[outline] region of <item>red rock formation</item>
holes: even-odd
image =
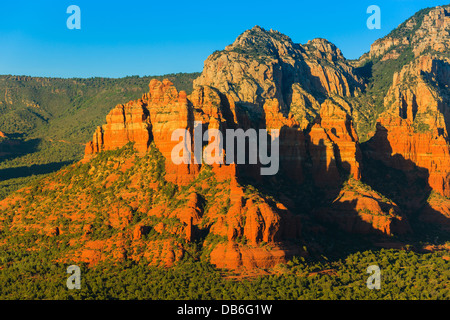
[[[435,59],[432,55],[428,54],[419,57],[404,66],[400,72],[394,74],[392,85],[386,95],[384,102],[386,109],[378,121],[377,130],[375,134],[368,144],[370,157],[380,160],[386,165],[408,173],[417,167],[432,189],[444,196],[450,196],[450,148],[448,142],[448,137],[450,118],[450,102],[447,89],[450,84],[450,65],[447,61]]]
[[[411,228],[407,219],[395,203],[386,200],[381,197],[375,192],[366,189],[353,180],[349,180],[349,188],[344,188],[329,207],[315,210],[315,215],[324,222],[336,224],[340,229],[350,233],[363,234],[375,234],[380,233],[388,235],[399,235],[411,232]]]
[[[239,269],[244,268],[249,269],[260,268],[262,269],[271,268],[280,263],[285,263],[290,256],[288,255],[288,251],[277,246],[272,246],[270,250],[266,248],[241,246],[233,242],[229,242],[226,244],[218,244],[211,253],[211,263],[219,268],[234,269]]]
[[[420,133],[414,131],[414,129],[410,121],[406,119],[396,118],[381,118],[377,127],[377,132],[370,142],[370,149],[369,153],[371,157],[382,161],[389,166],[407,172],[411,171],[416,166],[423,171],[423,176],[428,180],[429,186],[434,190],[445,196],[450,197],[450,149],[445,137],[438,133],[437,131]]]
[[[230,208],[225,216],[218,215],[217,220],[211,227],[210,232],[227,239],[227,243],[221,243],[214,246],[211,255],[211,262],[220,268],[259,267],[263,268],[272,267],[281,262],[285,262],[287,258],[293,254],[300,254],[300,250],[286,247],[280,242],[284,239],[295,239],[300,237],[301,224],[299,216],[294,215],[280,203],[274,207],[270,205],[263,199],[259,197],[248,198],[243,189],[234,178],[230,185]],[[271,250],[266,250],[269,245]],[[211,219],[216,219],[213,215]],[[246,244],[237,244],[243,242]]]
[[[107,117],[107,124],[97,129],[92,141],[86,145],[86,158],[88,159],[94,154],[103,151],[122,147],[129,142],[134,142],[135,149],[140,152],[146,152],[152,140],[166,159],[166,166],[167,180],[184,184],[192,181],[192,175],[198,172],[198,166],[192,165],[174,165],[171,159],[172,148],[179,143],[171,140],[173,131],[177,129],[189,129],[188,116],[188,102],[185,92],[178,92],[171,82],[167,80],[162,81],[152,80],[149,86],[149,93],[145,94],[141,100],[132,101],[125,105],[118,105]]]
[[[411,63],[402,68],[401,72],[395,73],[393,79],[393,84],[386,95],[384,103],[387,109],[386,114],[392,117],[397,116],[408,120],[422,131],[428,130],[441,129],[448,133],[449,120],[450,115],[449,106],[450,101],[446,91],[438,88],[447,88],[450,84],[450,64],[440,60],[435,60],[429,55],[425,55],[418,58]],[[431,81],[435,82],[436,86],[430,85]]]
[[[119,105],[109,113],[106,119],[107,124],[101,127],[98,127],[93,137],[93,141],[88,143],[86,147],[86,156],[105,150],[112,150],[123,146],[129,142],[134,142],[136,150],[143,153],[147,151],[150,140],[150,124],[148,120],[148,112],[145,103],[140,100],[123,105]]]
[[[341,180],[341,173],[347,172],[355,179],[359,180],[361,177],[360,162],[361,164],[361,153],[359,147],[358,138],[353,126],[351,119],[345,111],[331,101],[327,100],[322,104],[319,116],[309,132],[310,143],[309,144],[309,151],[313,166],[312,173],[315,183],[319,186],[336,186],[340,184]]]
[[[156,146],[166,159],[166,180],[180,184],[188,184],[195,176],[199,170],[200,166],[195,164],[192,159],[191,164],[175,165],[170,157],[173,149],[179,142],[171,140],[173,132],[178,129],[189,130],[193,138],[192,121],[188,120],[190,109],[185,91],[178,92],[171,82],[167,80],[162,81],[152,80],[149,86],[151,91],[142,98],[146,101],[150,116],[150,121],[152,124],[152,136]]]
[[[340,183],[340,177],[336,162],[334,146],[325,129],[321,127],[319,123],[316,123],[311,129],[309,133],[310,140],[309,151],[311,156],[312,166],[312,174],[314,182],[317,186],[324,187],[328,185],[335,186]]]
[[[271,129],[279,129],[279,152],[280,170],[289,176],[291,179],[299,184],[304,181],[303,163],[307,158],[305,135],[298,122],[291,116],[287,119],[282,113],[279,101],[275,99],[271,99],[266,101],[263,107],[265,117],[265,127],[269,133]]]
[[[179,142],[171,141],[172,132],[177,129],[187,129],[193,137],[193,121],[203,122],[203,130],[214,128],[223,131],[227,128],[251,128],[253,124],[244,107],[236,107],[234,100],[209,87],[199,87],[189,96],[177,91],[169,81],[161,81],[151,80],[149,92],[142,99],[117,108],[108,116],[106,125],[98,129],[92,142],[87,147],[87,158],[93,153],[122,146],[130,141],[135,142],[139,151],[145,151],[152,140],[166,160],[166,179],[180,185],[185,185],[195,179],[201,169],[201,165],[174,165],[171,160],[172,149]],[[163,223],[155,227],[156,232],[164,233],[183,234],[186,241],[193,241],[205,215],[217,222],[211,225],[210,233],[227,238],[228,244],[214,248],[210,258],[219,266],[270,266],[283,261],[295,251],[285,248],[282,241],[300,238],[301,223],[298,216],[294,215],[281,203],[271,204],[259,196],[247,196],[235,178],[240,174],[237,165],[216,164],[211,167],[216,180],[223,182],[230,181],[230,207],[225,216],[213,211],[207,213],[203,212],[199,195],[193,192],[185,205],[169,213],[166,207],[155,207],[147,214],[160,216],[165,215],[178,219],[181,223],[180,227],[167,228]],[[317,122],[306,135],[292,115],[284,117],[278,99],[267,99],[263,107],[263,122],[260,124],[268,130],[280,129],[280,164],[285,174],[299,184],[304,181],[304,166],[309,156],[313,166],[313,179],[319,187],[337,187],[341,181],[341,172],[351,173],[356,180],[360,178],[358,141],[350,118],[344,110],[329,101],[322,105]],[[140,240],[144,231],[143,226],[139,226],[134,229],[133,239]],[[246,170],[256,177],[260,172],[252,169]],[[125,124],[130,122],[140,124],[131,126]],[[273,248],[268,252],[264,247],[266,246]],[[146,130],[149,135],[139,134]],[[246,245],[236,243],[243,240]],[[119,226],[121,222],[111,222]]]

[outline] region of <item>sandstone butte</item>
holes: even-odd
[[[150,217],[173,217],[181,222],[182,228],[170,227],[162,222],[156,225],[136,225],[128,236],[138,242],[152,227],[157,233],[167,232],[180,235],[188,242],[195,240],[206,221],[213,221],[206,232],[224,240],[210,247],[210,262],[221,268],[268,268],[285,261],[291,256],[306,254],[298,244],[312,218],[320,223],[306,231],[323,232],[322,224],[331,224],[348,233],[383,236],[401,235],[415,233],[410,223],[411,216],[418,216],[420,221],[437,224],[450,231],[450,151],[448,143],[450,66],[448,58],[439,54],[448,52],[448,27],[450,22],[448,7],[438,7],[427,12],[421,25],[415,16],[402,25],[413,33],[410,37],[400,38],[390,35],[374,43],[369,53],[360,60],[377,59],[383,62],[395,60],[402,54],[403,46],[413,46],[413,58],[394,73],[391,85],[384,99],[384,111],[379,115],[375,131],[362,148],[357,131],[357,123],[369,106],[359,104],[358,97],[364,94],[366,84],[353,65],[345,59],[338,48],[325,39],[313,39],[305,45],[294,44],[290,38],[276,31],[256,27],[243,33],[233,44],[213,54],[206,60],[203,72],[194,83],[193,93],[179,92],[170,81],[151,80],[148,91],[141,99],[116,106],[106,117],[106,124],[97,128],[91,141],[86,146],[84,163],[89,163],[101,152],[120,148],[132,142],[140,158],[148,153],[153,143],[165,159],[165,180],[180,186],[189,186],[202,172],[203,164],[176,165],[171,162],[171,153],[177,142],[171,141],[172,131],[185,128],[193,135],[194,121],[201,121],[204,129],[237,129],[280,129],[280,173],[269,179],[274,185],[289,181],[291,192],[282,192],[273,200],[255,192],[249,195],[242,182],[244,178],[263,184],[269,181],[259,175],[259,165],[213,165],[212,170],[221,200],[230,201],[225,214],[219,214],[218,198],[205,212],[200,195],[192,189],[183,206],[172,210],[168,202],[149,208],[136,208]],[[402,206],[383,196],[366,184],[365,172],[377,172],[381,167],[370,167],[379,162],[386,167],[426,181],[421,198],[410,201],[410,206]],[[183,256],[183,244],[171,245],[170,241],[160,240],[147,245],[144,255],[169,266]],[[88,244],[79,254],[81,260],[92,262],[102,259],[101,251],[109,250],[111,243],[103,242]],[[118,209],[110,224],[124,228],[130,224],[130,211]],[[316,203],[302,199],[305,185],[322,191],[322,202]],[[111,242],[123,243],[128,235],[122,234]],[[398,199],[408,202],[410,194],[408,189]],[[49,230],[54,235],[64,232],[64,228]],[[125,254],[115,250],[114,254],[120,260]],[[106,183],[113,183],[116,178],[111,175]],[[10,205],[8,201],[0,203],[4,207]],[[429,46],[437,53],[429,54]]]
[[[97,129],[92,142],[87,143],[85,161],[89,161],[96,153],[121,147],[131,141],[140,153],[145,154],[153,141],[165,158],[166,180],[181,185],[187,185],[197,177],[201,169],[201,165],[174,165],[171,160],[172,149],[177,143],[170,140],[172,131],[181,127],[192,131],[194,121],[202,121],[206,128],[248,128],[253,122],[242,108],[236,107],[234,99],[209,87],[197,87],[190,96],[176,90],[170,82],[151,80],[149,92],[139,100],[117,106],[107,117],[107,124]],[[215,246],[210,255],[210,262],[222,268],[267,268],[284,261],[291,256],[304,253],[286,240],[301,238],[301,218],[293,214],[281,202],[273,206],[265,201],[258,203],[246,198],[238,180],[241,171],[255,179],[259,178],[256,170],[241,170],[234,165],[212,166],[218,181],[232,180],[229,188],[230,208],[225,217],[221,216],[209,231],[228,240]],[[357,136],[350,117],[341,107],[328,100],[322,104],[318,115],[307,131],[301,130],[296,119],[284,117],[280,110],[280,105],[276,99],[269,99],[263,106],[265,123],[258,124],[262,127],[280,129],[280,161],[284,174],[288,175],[300,186],[309,175],[318,188],[338,188],[342,181],[341,176],[347,174],[357,181],[361,178],[361,154]],[[372,194],[362,199],[359,195],[347,192],[341,200],[346,209],[338,203],[323,216],[323,210],[316,215],[327,220],[335,220],[344,225],[354,225],[351,232],[367,234],[380,232],[389,235],[393,230],[403,232],[409,228],[404,218],[385,213],[392,209],[381,210],[382,199],[371,200]],[[187,228],[182,232],[188,240],[194,239],[193,229],[202,221],[198,201],[194,193],[189,205],[173,213]],[[134,232],[134,238],[140,239],[145,226],[138,226]],[[235,242],[242,237],[248,240],[246,247]],[[352,205],[355,198],[358,202],[356,209],[360,215],[355,215],[355,209]],[[260,246],[261,242],[270,244],[270,250]],[[348,212],[343,220],[339,211]]]

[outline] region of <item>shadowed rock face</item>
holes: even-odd
[[[448,143],[445,137],[436,132],[416,133],[408,120],[400,119],[385,118],[380,120],[375,136],[369,141],[370,153],[372,158],[381,160],[390,167],[398,169],[407,173],[413,171],[413,167],[420,167],[430,187],[435,191],[446,197],[450,197],[450,190],[449,186],[450,176],[450,151]],[[410,160],[406,163],[404,160]]]

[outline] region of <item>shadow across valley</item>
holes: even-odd
[[[67,165],[74,163],[71,161],[64,162],[57,162],[39,165],[24,166],[0,169],[0,181],[2,181],[11,179],[22,178],[40,175],[44,174],[48,174],[59,170]]]
[[[11,160],[28,154],[31,154],[37,151],[39,146],[43,139],[33,139],[25,140],[21,138],[16,138],[12,139],[8,138],[0,141],[0,163],[7,160]],[[9,138],[12,135],[8,135]]]

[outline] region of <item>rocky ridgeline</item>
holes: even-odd
[[[450,44],[450,33],[449,29],[450,23],[450,10],[448,5],[445,6],[422,10],[412,17],[403,23],[396,29],[387,36],[374,42],[369,53],[363,56],[364,59],[369,58],[380,58],[385,60],[398,58],[404,49],[411,47],[416,58],[428,51],[432,51],[446,55],[448,55],[448,48]]]
[[[194,86],[211,86],[231,96],[234,101],[262,107],[268,99],[276,99],[280,105],[281,112],[287,117],[292,117],[299,122],[300,127],[304,129],[318,115],[321,103],[330,95],[351,96],[359,93],[363,87],[362,80],[354,74],[353,69],[343,56],[340,50],[331,43],[324,39],[315,39],[310,41],[305,45],[296,44],[288,37],[274,30],[267,31],[257,26],[241,34],[233,44],[213,54],[206,60],[203,72],[199,78],[194,81]]]

